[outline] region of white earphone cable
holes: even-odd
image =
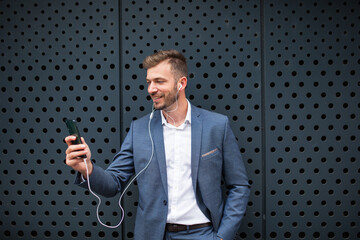
[[[151,155],[149,160],[146,166],[137,174],[132,179],[127,185],[123,191],[119,199],[118,204],[121,210],[121,214],[122,214],[120,222],[117,225],[113,226],[108,225],[103,223],[100,219],[99,214],[99,208],[101,204],[101,199],[98,195],[93,192],[90,186],[89,172],[88,167],[86,160],[86,158],[83,159],[86,167],[87,181],[88,188],[92,195],[93,195],[98,199],[98,203],[96,211],[97,218],[100,224],[105,227],[114,229],[115,228],[119,227],[122,223],[124,219],[124,210],[122,206],[121,205],[121,200],[123,196],[132,183],[136,180],[136,178],[146,170],[150,164],[153,158],[154,152],[154,143],[152,138],[150,124],[152,119],[153,113],[155,110],[154,108],[151,113],[150,118],[148,124],[148,131],[150,138],[152,147],[151,151]]]
[[[174,112],[178,109],[178,99],[177,101],[179,90],[181,89],[179,89],[176,94],[175,101],[176,99],[176,105],[175,109],[168,111],[164,110],[164,114],[165,113],[167,117],[171,118],[172,122],[173,121],[175,127],[176,123],[173,117],[170,116],[169,113]]]

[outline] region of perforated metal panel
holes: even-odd
[[[359,222],[359,141],[360,135],[359,112],[360,105],[359,50],[359,1],[239,1],[235,0],[203,1],[162,1],[144,0],[122,1],[80,1],[0,0],[0,107],[1,111],[0,166],[0,239],[135,239],[133,230],[137,204],[136,183],[127,193],[124,202],[126,217],[122,227],[110,230],[101,226],[97,221],[95,212],[97,201],[89,192],[74,185],[75,172],[64,164],[66,146],[62,139],[68,134],[62,119],[68,117],[77,119],[81,131],[92,151],[92,159],[105,168],[119,149],[132,120],[151,112],[151,102],[146,90],[145,74],[140,62],[148,55],[159,49],[176,48],[187,56],[189,67],[188,98],[194,105],[225,114],[229,117],[247,168],[252,190],[247,212],[236,239],[360,239]],[[103,222],[114,225],[120,220],[118,197],[103,200],[100,213]]]
[[[124,119],[123,132],[128,128],[133,117],[139,117],[151,111],[152,104],[148,96],[145,79],[146,73],[141,67],[142,60],[148,55],[159,49],[165,49],[176,48],[187,57],[189,69],[189,78],[187,90],[187,96],[192,103],[203,108],[216,111],[228,115],[232,122],[232,127],[236,135],[248,169],[252,185],[253,195],[249,205],[249,211],[239,234],[244,237],[261,235],[261,214],[262,210],[261,193],[261,131],[260,46],[260,5],[251,3],[232,1],[225,1],[220,3],[212,2],[165,1],[158,3],[151,1],[122,2],[122,40],[123,92],[122,96],[125,110],[130,117]],[[133,187],[125,205],[128,213],[132,216],[126,219],[125,232],[127,239],[133,236],[133,225],[137,203],[137,194]]]
[[[308,1],[304,2],[292,1],[282,2],[270,1],[265,4],[264,46],[265,88],[266,170],[266,239],[356,239],[360,237],[359,226],[359,142],[360,132],[359,109],[360,105],[359,40],[359,1]]]
[[[95,212],[96,200],[86,191],[77,187],[73,184],[75,172],[64,164],[66,144],[62,141],[68,133],[63,120],[66,117],[77,119],[81,131],[92,149],[93,157],[99,165],[106,167],[120,146],[119,67],[118,2],[112,1],[0,1],[0,30],[1,108],[0,209],[0,239],[47,239],[121,238],[121,229],[109,230],[100,227],[97,222]],[[117,200],[103,203],[102,215],[114,225],[117,220]]]

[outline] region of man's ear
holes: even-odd
[[[179,82],[178,92],[179,91],[182,89],[186,88],[187,84],[187,78],[184,76],[180,78],[178,82]]]

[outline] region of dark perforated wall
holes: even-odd
[[[195,105],[225,114],[229,117],[247,168],[252,190],[246,216],[235,239],[360,239],[359,185],[360,91],[360,27],[360,1],[239,1],[235,0],[171,1],[136,0],[130,1],[85,1],[0,0],[0,130],[0,239],[133,239],[133,228],[137,202],[136,184],[130,188],[124,201],[126,218],[123,226],[116,229],[105,229],[97,221],[95,212],[97,201],[89,192],[73,185],[75,172],[64,164],[66,146],[62,139],[68,134],[62,119],[68,117],[77,119],[81,131],[92,151],[92,159],[105,168],[119,149],[132,120],[140,117],[151,111],[151,102],[146,92],[145,71],[140,67],[144,57],[159,49],[177,49],[186,55],[189,65],[188,99]],[[103,198],[100,213],[102,220],[115,226],[120,218],[118,196],[112,199]]]
[[[266,160],[265,165],[266,193],[266,239],[356,239],[360,237],[359,226],[359,186],[360,117],[359,113],[360,101],[360,77],[359,72],[360,54],[359,1],[324,1],[304,2],[290,1],[279,3],[279,1],[268,1],[264,7],[264,36],[266,40],[264,44],[265,104],[265,138]]]
[[[124,91],[122,95],[125,112],[133,117],[139,117],[150,111],[152,105],[147,95],[145,77],[147,73],[139,68],[145,57],[158,49],[164,49],[175,48],[184,53],[188,59],[189,71],[189,79],[187,91],[188,97],[193,104],[228,115],[232,122],[232,127],[239,140],[239,144],[250,174],[253,194],[249,204],[247,217],[244,221],[243,226],[250,226],[242,229],[242,236],[261,235],[262,202],[261,197],[262,188],[261,173],[261,79],[260,63],[261,57],[260,49],[261,45],[260,36],[260,5],[245,2],[240,4],[235,1],[228,1],[221,3],[202,3],[184,1],[166,2],[155,4],[151,1],[135,1],[127,4],[123,3],[122,12],[122,44],[123,86]],[[126,209],[133,209],[137,202],[137,195],[133,195],[126,203]],[[123,132],[129,127],[132,117],[124,118]],[[131,228],[125,227],[126,236],[132,236]],[[133,225],[133,218],[126,218],[126,224]]]
[[[96,199],[90,196],[88,192],[73,186],[75,173],[64,164],[65,145],[63,139],[68,133],[63,121],[65,117],[77,119],[81,131],[92,149],[93,157],[97,163],[104,167],[109,164],[115,152],[119,149],[120,141],[119,60],[119,7],[117,2],[94,1],[0,1],[0,24],[1,114],[0,203],[0,239],[34,239],[108,238],[121,236],[121,228],[112,231],[101,228],[97,222],[95,213]],[[103,203],[102,215],[111,221],[117,220],[116,200]]]

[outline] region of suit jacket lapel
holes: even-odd
[[[192,181],[195,193],[196,193],[198,170],[199,163],[200,157],[201,146],[202,126],[202,119],[199,112],[195,106],[191,105],[192,112],[191,113],[191,146],[191,167]]]
[[[165,151],[163,133],[163,129],[161,119],[160,111],[159,110],[154,113],[154,116],[151,125],[151,131],[154,141],[154,146],[156,158],[158,162],[159,166],[161,179],[165,190],[166,194],[168,193],[167,180],[166,162],[165,155]]]

